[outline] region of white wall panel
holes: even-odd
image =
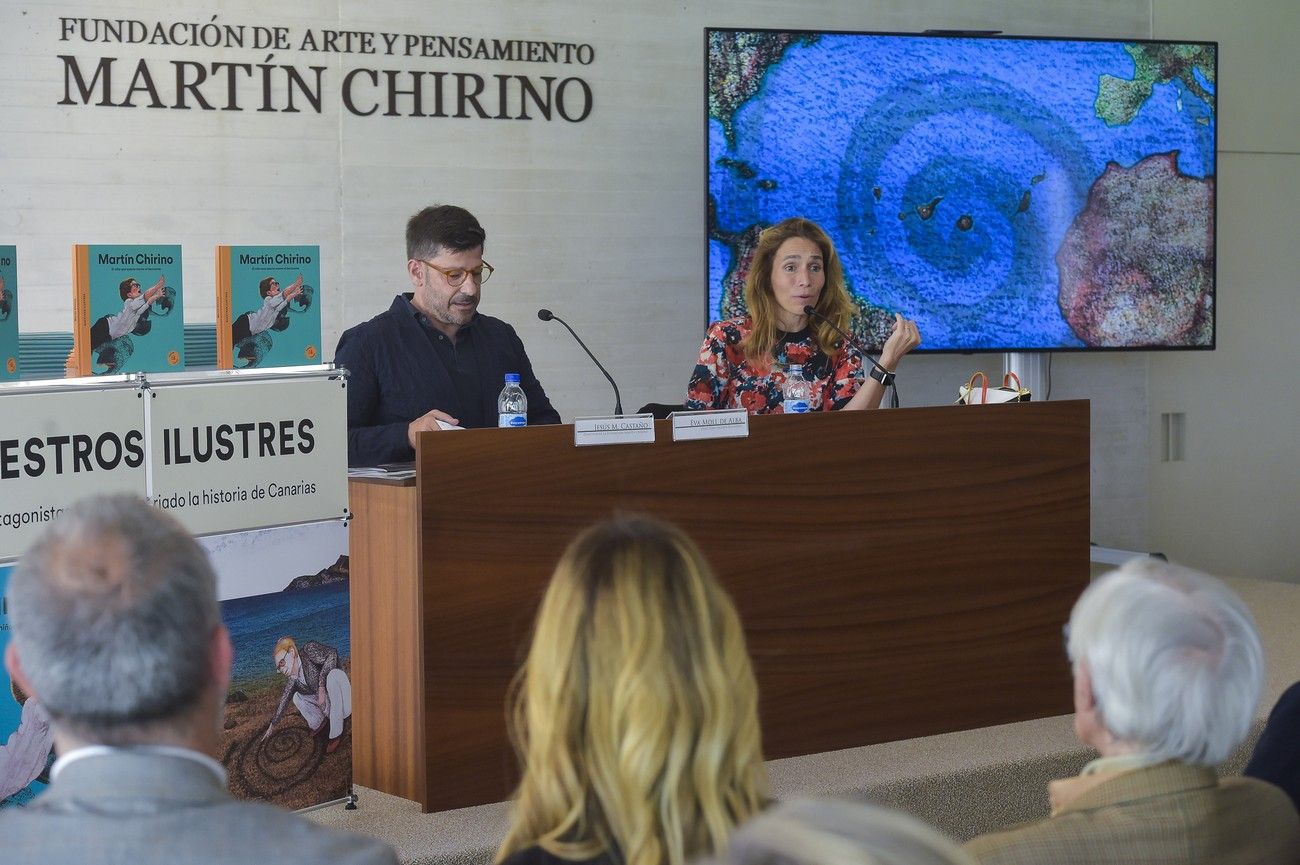
[[[1221,122],[1218,185],[1218,350],[1210,354],[1152,356],[1149,411],[1151,468],[1150,500],[1152,544],[1181,561],[1219,573],[1300,582],[1300,451],[1295,430],[1300,429],[1300,340],[1300,248],[1296,241],[1296,202],[1300,194],[1300,61],[1293,44],[1300,27],[1300,5],[1290,0],[1258,0],[1245,4],[1225,4],[1208,0],[1154,0],[1155,36],[1176,39],[1188,34],[1220,41]],[[1160,414],[1179,411],[1185,415],[1185,461],[1162,463]]]

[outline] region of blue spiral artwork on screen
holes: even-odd
[[[743,314],[743,279],[759,230],[791,216],[806,216],[824,227],[837,245],[860,313],[853,327],[864,341],[880,345],[896,311],[916,319],[929,351],[1213,346],[1214,311],[1215,48],[1214,44],[933,37],[712,30],[708,32],[709,319]]]

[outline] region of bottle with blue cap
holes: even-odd
[[[783,413],[806,413],[810,410],[811,390],[810,382],[805,379],[801,365],[793,364],[788,367],[783,388]]]
[[[523,427],[527,425],[527,398],[519,383],[521,376],[517,373],[506,373],[504,379],[504,386],[498,397],[498,427]]]

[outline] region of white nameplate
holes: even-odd
[[[747,437],[749,433],[749,415],[745,409],[726,409],[694,412],[675,412],[671,415],[673,441],[679,441],[726,438],[740,438]]]
[[[651,443],[655,441],[654,415],[648,414],[577,418],[574,420],[575,446],[622,444]]]

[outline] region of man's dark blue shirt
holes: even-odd
[[[506,373],[517,372],[528,401],[528,424],[560,423],[560,419],[535,375],[521,341],[510,324],[478,313],[453,343],[431,326],[411,303],[409,294],[397,296],[387,311],[344,332],[336,348],[335,363],[348,369],[348,464],[355,467],[414,460],[407,430],[409,423],[433,409],[443,410],[467,427],[496,426],[497,419],[496,401]]]

